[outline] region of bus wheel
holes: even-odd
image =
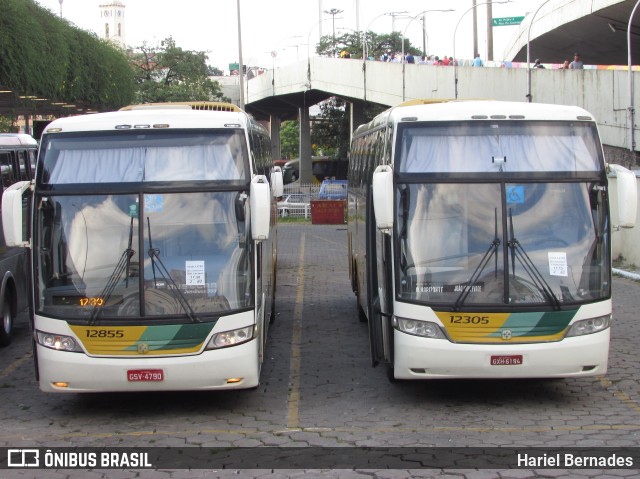
[[[0,330],[0,346],[6,346],[10,344],[11,340],[11,334],[13,327],[14,318],[11,306],[10,298],[6,295],[4,301],[4,306],[1,319],[2,319]]]
[[[365,312],[361,305],[359,289],[356,276],[356,271],[355,266],[353,270],[352,283],[352,288],[355,294],[356,298],[356,304],[358,316],[358,320],[361,322],[366,323],[368,320]]]
[[[394,368],[392,364],[390,363],[386,363],[386,371],[387,377],[390,382],[395,383],[399,381],[394,375]]]
[[[368,320],[365,312],[363,308],[360,303],[360,301],[359,288],[356,288],[356,304],[358,316],[358,320],[363,323],[366,323]]]

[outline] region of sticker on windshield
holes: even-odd
[[[186,281],[186,286],[205,286],[205,261],[185,261]]]
[[[523,185],[513,185],[506,187],[506,199],[508,204],[524,204],[525,200],[525,193]]]
[[[145,206],[144,207],[146,213],[163,212],[163,194],[145,194],[144,197]]]
[[[136,204],[130,204],[129,207],[128,215],[131,217],[136,218],[138,217],[138,205]]]
[[[568,276],[568,268],[567,263],[566,252],[548,252],[549,270],[549,274],[552,276]]]

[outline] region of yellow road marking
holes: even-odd
[[[607,379],[603,376],[598,376],[598,378],[603,387],[612,393],[614,397],[615,397],[625,404],[630,408],[636,412],[640,413],[640,405],[635,401],[626,393],[618,389],[611,381]]]
[[[30,351],[24,355],[13,362],[0,372],[0,379],[4,379],[6,377],[14,371],[24,362],[32,357],[32,352]]]
[[[294,429],[299,428],[300,377],[301,361],[301,343],[303,299],[304,295],[304,277],[305,233],[302,233],[300,245],[299,262],[297,281],[298,283],[297,288],[296,303],[294,311],[294,319],[291,352],[290,381],[290,385],[288,401],[287,429]]]

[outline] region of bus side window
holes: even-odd
[[[12,159],[12,156],[10,152],[0,153],[0,173],[2,178],[2,182],[3,190],[10,186],[16,182],[16,177],[14,173],[14,167]]]
[[[27,153],[28,152],[24,150],[20,150],[18,153],[19,173],[19,177],[21,181],[27,181],[31,179],[31,167]]]

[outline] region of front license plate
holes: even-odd
[[[501,366],[522,365],[523,363],[523,355],[495,355],[490,357],[491,365],[494,366]]]
[[[159,369],[143,369],[139,370],[127,370],[127,377],[129,382],[150,381],[163,381],[164,377],[163,370]]]

